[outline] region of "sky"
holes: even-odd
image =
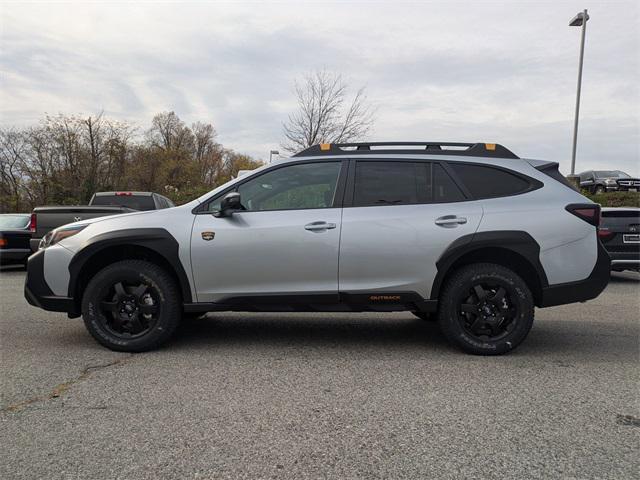
[[[282,124],[295,109],[294,81],[315,70],[322,69],[341,74],[353,92],[366,86],[367,99],[376,109],[375,125],[367,140],[417,140],[501,143],[522,157],[559,161],[562,173],[569,174],[581,28],[567,26],[570,18],[586,7],[591,18],[587,24],[576,172],[588,169],[620,169],[640,176],[640,1],[513,1],[347,2],[18,2],[0,1],[0,126],[27,126],[37,122],[46,114],[104,114],[148,128],[155,112],[174,111],[186,122],[205,121],[215,125],[219,141],[226,147],[264,159],[283,142]]]

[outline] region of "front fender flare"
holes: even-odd
[[[179,256],[179,245],[175,238],[164,228],[134,228],[102,233],[90,238],[74,256],[69,265],[70,277],[68,291],[69,297],[74,297],[83,268],[89,260],[105,249],[120,245],[129,245],[143,247],[148,249],[163,257],[172,268],[178,279],[184,302],[192,302],[192,293],[189,280]]]

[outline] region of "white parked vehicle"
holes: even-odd
[[[157,347],[170,338],[183,316],[215,311],[411,311],[421,318],[437,318],[446,338],[463,349],[476,354],[500,354],[515,348],[528,334],[534,318],[534,306],[543,307],[593,299],[607,286],[611,261],[597,237],[600,207],[575,191],[558,172],[557,163],[519,158],[500,144],[410,143],[321,144],[246,174],[185,205],[165,210],[140,212],[79,222],[54,230],[43,242],[43,248],[30,258],[25,293],[29,302],[47,310],[67,312],[72,318],[82,315],[89,332],[102,344],[114,350],[141,351]]]

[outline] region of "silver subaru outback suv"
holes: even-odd
[[[72,223],[50,232],[29,260],[24,294],[29,303],[46,310],[67,312],[70,317],[82,316],[89,332],[103,345],[113,350],[138,352],[158,347],[172,336],[183,317],[217,311],[412,312],[419,318],[437,320],[446,339],[469,353],[489,355],[506,353],[521,343],[533,325],[534,309],[589,300],[600,294],[609,280],[610,261],[597,236],[601,208],[571,188],[559,173],[557,163],[520,158],[501,145],[481,143],[390,142],[378,143],[321,144],[242,176],[185,205],[164,210],[132,213]]]

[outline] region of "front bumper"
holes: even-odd
[[[542,289],[542,295],[539,307],[548,307],[579,302],[583,302],[597,297],[606,287],[609,281],[611,266],[611,260],[608,253],[602,244],[598,239],[598,253],[596,263],[589,277],[583,280],[548,286]]]
[[[49,311],[62,312],[66,312],[72,317],[79,316],[79,310],[73,298],[69,297],[55,296],[45,281],[44,272],[44,256],[47,250],[40,250],[29,257],[27,267],[27,274],[25,280],[24,294],[28,303],[32,305]]]

